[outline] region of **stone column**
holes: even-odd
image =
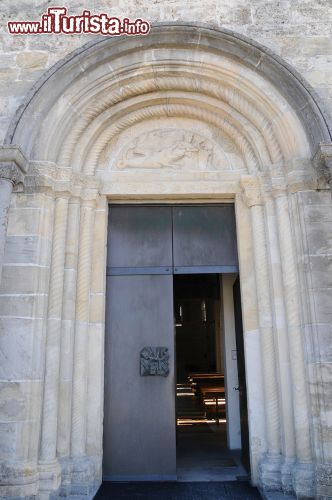
[[[277,382],[277,375],[274,342],[269,269],[267,251],[267,242],[265,228],[265,222],[263,202],[260,192],[259,180],[251,176],[242,176],[241,181],[246,204],[250,208],[255,271],[259,329],[261,340],[265,403],[267,452],[261,463],[261,480],[263,488],[277,490],[281,488],[280,469],[281,465],[280,444],[280,433],[279,402]]]
[[[276,357],[277,361],[278,377],[280,388],[280,404],[281,436],[283,459],[281,470],[281,480],[284,493],[289,494],[293,494],[293,468],[295,461],[295,435],[293,411],[293,397],[291,384],[290,357],[288,343],[288,338],[287,323],[282,279],[281,262],[277,224],[274,204],[274,200],[270,193],[270,189],[266,189],[265,194],[265,206],[269,247],[270,266],[272,279],[271,284],[273,303]]]
[[[40,472],[40,490],[44,492],[55,490],[60,486],[60,467],[57,460],[56,445],[57,441],[58,409],[59,376],[60,360],[61,324],[63,293],[63,286],[67,219],[68,201],[69,194],[65,193],[57,194],[55,202],[55,207],[52,254],[48,306],[46,342],[44,390],[39,468]]]
[[[288,345],[291,361],[292,392],[294,413],[296,452],[297,462],[294,469],[293,482],[295,493],[300,497],[310,497],[314,495],[313,484],[312,452],[310,434],[307,381],[304,356],[303,335],[301,324],[300,293],[298,282],[297,269],[293,240],[293,233],[290,218],[287,191],[276,180],[272,180],[272,193],[275,200],[281,260],[282,276],[287,323],[288,339]]]
[[[251,222],[250,211],[244,201],[242,193],[237,193],[235,202],[236,220],[241,289],[243,324],[243,335],[246,365],[247,391],[247,398],[249,421],[251,479],[254,485],[258,485],[260,481],[260,466],[261,458],[266,451],[265,413],[264,396],[263,362],[261,354],[261,343],[258,319],[258,313],[255,272]]]
[[[27,171],[27,161],[20,149],[16,146],[2,146],[0,149],[0,283],[1,281],[4,252],[7,230],[9,209],[11,196],[14,185],[23,183],[24,177]]]
[[[102,439],[103,434],[104,392],[104,346],[105,322],[106,260],[107,234],[108,218],[108,203],[105,196],[98,197],[95,214],[93,237],[92,271],[91,278],[90,301],[88,360],[88,391],[87,426],[86,455],[92,458],[95,464],[95,479],[98,488],[102,478],[102,456],[103,452]]]
[[[89,319],[89,314],[92,256],[93,230],[95,211],[95,200],[88,199],[82,202],[80,214],[80,225],[79,248],[77,280],[76,309],[75,327],[74,348],[74,362],[71,429],[71,452],[73,472],[72,483],[79,485],[83,488],[84,484],[89,483],[93,474],[89,460],[85,458],[86,450],[87,402],[87,354]]]
[[[60,360],[59,414],[58,423],[57,452],[60,459],[62,471],[62,482],[61,487],[63,491],[70,489],[71,479],[71,465],[70,454],[72,399],[74,333],[75,329],[76,297],[78,255],[80,214],[80,200],[78,196],[69,199],[65,259],[64,281],[63,292],[62,317],[61,347]]]

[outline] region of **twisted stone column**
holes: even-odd
[[[74,352],[73,354],[75,324],[76,302],[77,273],[78,257],[79,234],[80,212],[80,199],[77,197],[73,197],[69,200],[65,258],[64,280],[63,293],[62,316],[61,349],[60,358],[60,392],[62,396],[59,401],[58,435],[57,436],[57,451],[60,458],[62,473],[62,489],[69,488],[71,481],[71,466],[70,453],[72,398],[73,366]]]
[[[280,250],[279,245],[278,230],[275,211],[274,200],[271,195],[265,195],[265,202],[267,222],[267,228],[269,243],[269,252],[271,264],[271,270],[272,282],[275,329],[275,342],[277,362],[278,376],[280,387],[281,433],[282,441],[283,460],[281,468],[281,480],[284,493],[293,494],[293,468],[295,461],[295,433],[293,413],[293,400],[292,389],[290,383],[291,378],[290,359],[288,340],[287,322],[282,278]]]
[[[274,340],[273,335],[273,328],[268,259],[267,255],[264,210],[258,179],[248,176],[243,176],[241,182],[246,203],[250,209],[254,255],[258,316],[261,344],[264,381],[265,408],[266,424],[267,454],[261,465],[261,479],[263,487],[267,489],[281,489],[280,470],[280,430],[279,407]]]
[[[77,284],[74,353],[73,393],[72,398],[71,443],[71,453],[72,457],[78,459],[85,456],[86,432],[87,408],[87,349],[89,314],[90,282],[91,272],[93,225],[94,223],[95,201],[86,200],[82,202],[80,214],[80,228]],[[76,460],[78,468],[81,467],[79,460]]]
[[[0,149],[0,281],[1,283],[2,270],[8,221],[8,216],[11,196],[14,185],[23,183],[24,177],[27,170],[27,161],[23,154],[17,146],[2,146]]]
[[[297,464],[294,470],[293,482],[296,494],[300,496],[310,496],[314,495],[313,486],[312,453],[311,445],[308,404],[308,396],[303,344],[302,339],[303,335],[301,325],[300,296],[297,273],[297,265],[294,253],[293,238],[286,190],[278,189],[273,191],[276,209],[281,259],[282,275],[286,312],[288,336],[288,343],[291,361],[292,391],[294,414]]]
[[[60,356],[61,321],[63,292],[63,285],[65,254],[65,248],[68,204],[68,197],[65,193],[58,196],[55,201],[55,208],[52,253],[49,293],[46,344],[46,352],[43,409],[42,416],[42,425],[40,449],[40,459],[39,464],[41,481],[40,486],[41,490],[47,491],[56,490],[60,484],[60,469],[56,457],[56,453],[58,414],[58,399]]]

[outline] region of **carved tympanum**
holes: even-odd
[[[135,168],[152,169],[167,168],[184,170],[188,169],[193,170],[205,170],[208,168],[214,168],[214,144],[208,139],[196,133],[174,129],[161,129],[147,132],[139,136],[122,150],[119,157],[115,163],[114,168],[119,170]]]

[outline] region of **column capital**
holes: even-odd
[[[97,177],[80,173],[74,172],[69,168],[60,168],[56,163],[47,161],[37,161],[35,160],[30,162],[29,173],[26,179],[26,190],[29,192],[43,192],[58,197],[68,197],[76,199],[80,201],[85,200],[98,200],[100,189],[100,179]]]
[[[250,175],[245,175],[240,178],[240,183],[243,193],[243,197],[245,202],[249,208],[256,205],[263,205],[263,199],[261,193],[261,187],[259,179]]]
[[[13,183],[13,185],[22,184],[28,167],[28,161],[21,150],[18,146],[10,145],[4,145],[0,147],[0,179],[5,179]]]
[[[271,177],[270,182],[270,187],[273,198],[277,198],[278,197],[287,195],[287,183],[284,176],[281,176],[277,177]]]
[[[318,148],[313,158],[313,164],[317,172],[319,177],[324,177],[332,189],[332,143],[320,143]]]
[[[312,168],[312,163],[310,168],[299,170],[292,171],[287,174],[287,179],[288,191],[290,194],[295,193],[306,190],[316,190],[318,186],[318,181],[316,173]]]

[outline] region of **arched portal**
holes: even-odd
[[[110,39],[105,38],[92,42],[49,70],[33,89],[13,121],[7,136],[8,152],[19,146],[30,163],[23,192],[14,194],[6,249],[3,285],[22,298],[3,298],[1,309],[6,321],[6,334],[19,340],[22,332],[25,336],[25,364],[17,372],[13,367],[10,378],[29,381],[23,391],[27,400],[26,426],[31,436],[27,445],[8,456],[7,493],[24,490],[26,494],[59,491],[68,495],[76,491],[91,496],[101,479],[103,402],[103,379],[107,203],[164,201],[174,203],[192,200],[198,203],[229,202],[235,203],[241,286],[247,379],[252,483],[310,498],[326,488],[325,476],[331,457],[323,442],[324,422],[314,419],[313,405],[321,405],[325,384],[313,358],[317,340],[312,307],[311,277],[304,265],[308,253],[303,214],[304,204],[326,205],[327,185],[315,170],[311,159],[320,143],[329,143],[331,137],[315,96],[298,75],[263,47],[230,32],[207,29],[202,26],[159,25],[146,37]],[[13,307],[25,308],[24,322],[13,320]],[[26,221],[20,234],[15,232],[15,216]],[[13,249],[21,247],[19,278]],[[29,287],[29,299],[21,287]],[[17,433],[22,432],[21,422],[17,422]]]

